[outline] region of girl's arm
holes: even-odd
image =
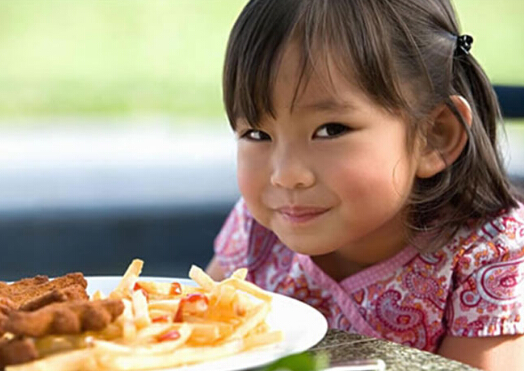
[[[486,371],[501,371],[520,370],[524,369],[524,335],[502,335],[504,336],[484,337],[479,337],[475,338],[446,336],[443,341],[439,349],[438,354],[473,366]]]
[[[216,258],[217,257],[213,257],[208,265],[206,269],[206,273],[212,278],[216,281],[221,281],[225,279],[225,275]]]

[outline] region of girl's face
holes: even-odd
[[[405,230],[401,216],[412,187],[418,159],[417,150],[407,151],[407,124],[399,117],[388,112],[368,98],[363,92],[338,73],[336,67],[330,66],[332,81],[336,94],[324,84],[329,78],[320,78],[314,73],[305,88],[301,89],[292,107],[292,103],[300,72],[298,52],[290,46],[284,54],[277,76],[273,99],[275,107],[276,118],[266,115],[262,120],[259,130],[251,129],[243,118],[237,121],[238,151],[238,177],[239,187],[249,209],[257,221],[274,232],[284,244],[296,252],[314,256],[333,253],[340,259],[364,265],[372,264],[392,255],[405,246]],[[326,72],[320,69],[321,76]]]

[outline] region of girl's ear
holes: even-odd
[[[432,111],[425,140],[422,147],[416,174],[420,178],[429,178],[437,174],[455,161],[459,157],[467,142],[467,132],[460,122],[446,104],[441,104]],[[451,101],[465,121],[468,126],[471,126],[472,118],[471,108],[468,102],[461,96],[455,95],[450,97]]]

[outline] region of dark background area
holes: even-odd
[[[143,210],[113,210],[109,212],[71,211],[48,211],[40,215],[24,215],[0,218],[0,245],[2,249],[0,264],[0,280],[13,280],[37,274],[56,276],[75,271],[80,271],[86,275],[122,275],[133,258],[141,258],[145,263],[142,275],[178,277],[186,277],[191,264],[196,264],[204,268],[211,258],[213,241],[232,206],[229,202],[221,205]]]

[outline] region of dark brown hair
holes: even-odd
[[[413,237],[420,231],[432,231],[433,240],[424,249],[433,250],[449,240],[467,220],[481,221],[497,212],[518,206],[504,170],[497,145],[496,127],[501,121],[499,106],[490,82],[473,56],[465,53],[455,53],[459,31],[453,8],[448,0],[250,0],[236,21],[230,36],[225,61],[223,81],[224,102],[229,120],[234,129],[237,118],[244,117],[255,128],[264,114],[274,115],[272,96],[275,77],[283,51],[291,40],[299,46],[302,59],[302,77],[307,78],[314,70],[317,57],[333,57],[339,70],[358,85],[374,101],[393,112],[400,112],[409,118],[408,144],[416,134],[421,136],[429,114],[437,105],[446,104],[458,118],[468,134],[468,143],[458,159],[444,170],[430,179],[416,179],[405,218]],[[453,94],[463,96],[470,104],[473,118],[471,127],[467,125],[450,99]]]

